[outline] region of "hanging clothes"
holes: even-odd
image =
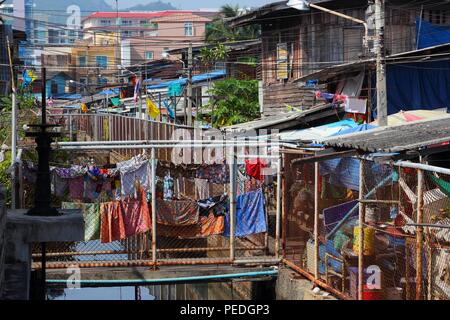
[[[147,189],[150,187],[151,168],[148,161],[144,160],[136,163],[123,166],[119,168],[120,172],[121,182],[121,191],[123,196],[135,195],[137,194],[136,185],[137,184]]]
[[[64,197],[67,193],[69,189],[69,179],[63,178],[62,178],[57,174],[53,171],[51,174],[52,186],[53,193],[56,197],[60,197],[60,198]]]
[[[220,196],[219,196],[208,198],[209,199],[199,200],[197,203],[199,207],[199,212],[200,216],[206,216],[212,213],[216,216],[223,216],[227,213],[229,209],[228,196],[224,195]]]
[[[121,240],[125,238],[125,225],[124,223],[121,205],[119,201],[100,203],[101,230],[100,235],[101,243],[109,243],[115,241]]]
[[[246,172],[247,175],[256,179],[260,181],[263,180],[262,170],[267,167],[267,164],[258,158],[256,161],[252,159],[249,159],[245,160]]]
[[[208,180],[204,179],[195,178],[194,180],[195,184],[195,199],[206,199],[210,197],[210,193]]]
[[[84,180],[82,176],[74,178],[69,179],[69,195],[71,199],[72,200],[81,200],[83,199],[84,189]]]
[[[157,222],[165,225],[180,226],[197,224],[199,217],[199,212],[197,203],[195,201],[185,200],[180,200],[168,201],[157,199],[156,202]]]
[[[163,180],[163,196],[164,200],[168,201],[173,200],[174,196],[174,181],[172,177],[171,178],[170,173],[167,173]]]
[[[158,236],[175,238],[182,239],[189,239],[202,238],[215,235],[220,235],[224,233],[225,227],[225,216],[215,216],[212,212],[206,216],[200,217],[198,223],[190,225],[182,226],[171,226],[157,223],[157,232]]]
[[[121,213],[123,214],[123,218],[125,230],[125,236],[128,237],[139,234],[147,232],[151,229],[151,221],[149,209],[146,197],[146,193],[144,189],[141,188],[138,192],[138,197],[139,198],[135,199],[130,196],[119,202],[121,207]]]
[[[84,222],[84,241],[96,240],[100,239],[100,229],[101,225],[100,220],[100,203],[82,203],[66,202],[62,202],[62,209],[81,209],[82,211]]]
[[[205,179],[212,183],[220,184],[224,184],[229,183],[229,170],[228,166],[221,164],[215,164],[213,165],[209,165],[198,168],[196,174],[196,178]]]
[[[257,191],[249,192],[236,197],[236,221],[235,236],[241,237],[259,233],[267,232],[267,224],[265,214],[265,201],[262,189],[258,189]],[[225,229],[224,236],[230,236],[230,217],[229,210],[225,218]]]

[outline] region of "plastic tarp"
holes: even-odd
[[[296,130],[283,132],[279,134],[280,140],[289,141],[313,141],[332,136],[344,131],[350,129],[358,127],[358,124],[352,119],[346,119],[337,122],[317,127],[300,130]]]
[[[450,60],[443,60],[439,61],[435,61],[395,64],[387,65],[387,70],[386,83],[388,88],[387,93],[388,115],[394,114],[403,110],[407,111],[414,110],[433,110],[441,108],[446,108],[448,113],[450,110],[450,84]],[[375,119],[376,117],[376,95],[373,96],[373,113]]]
[[[221,78],[225,76],[226,74],[226,70],[218,70],[213,72],[196,75],[195,74],[192,78],[192,83],[196,83],[215,79]],[[165,82],[158,84],[147,86],[147,89],[157,89],[168,88],[169,86],[178,85],[182,86],[186,85],[188,79],[186,78],[180,78],[182,79],[173,80]]]
[[[450,42],[450,27],[446,26],[442,26],[433,24],[427,21],[421,20],[418,16],[416,19],[416,33],[418,41],[417,49],[421,49],[448,43]]]
[[[265,232],[267,231],[267,225],[265,215],[265,199],[261,188],[257,190],[243,194],[236,197],[236,221],[235,236],[239,237]],[[229,212],[225,217],[225,229],[224,236],[230,236],[230,217]]]
[[[359,160],[352,158],[346,158],[348,157],[322,161],[320,164],[320,176],[328,175],[329,179],[329,183],[334,185],[343,186],[349,189],[354,190],[359,190]],[[335,133],[333,136],[338,136],[357,132],[361,132],[375,128],[377,127],[369,124],[363,124],[357,126],[355,122],[355,126],[346,129]]]

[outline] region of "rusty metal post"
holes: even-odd
[[[156,212],[156,173],[157,161],[155,152],[155,148],[152,148],[151,151],[151,201],[152,223],[152,261],[156,263],[157,259],[156,234],[156,219],[157,221]]]
[[[286,196],[285,198],[286,190],[286,179],[284,175],[283,174],[282,181],[282,231],[282,254],[283,258],[286,258],[286,235],[287,229],[286,210]],[[284,158],[283,164],[283,168],[286,168],[286,158]]]
[[[418,225],[416,229],[416,300],[422,300],[422,252],[423,230],[423,226]],[[419,224],[423,223],[423,170],[418,168],[418,184],[417,188],[418,192],[417,205],[417,214],[416,223]]]
[[[229,163],[230,169],[230,200],[229,198],[230,204],[230,235],[229,239],[230,243],[230,260],[234,262],[235,256],[235,234],[236,212],[236,171],[237,167],[235,151],[235,146],[231,147],[232,151],[229,157],[230,165]]]
[[[314,262],[314,275],[315,279],[319,279],[319,199],[319,162],[315,162],[314,165],[314,222],[314,243],[315,247]]]
[[[359,219],[358,250],[358,300],[363,300],[363,296],[364,264],[364,233],[365,211],[365,205],[363,201],[364,199],[364,160],[360,159],[359,182],[359,201],[360,199],[359,206]]]
[[[428,242],[427,250],[428,252],[428,258],[427,273],[428,271],[427,280],[428,284],[427,289],[427,300],[432,300],[432,268],[433,250],[433,246],[432,248],[431,243]],[[429,230],[427,226],[426,231],[426,235],[429,240]]]
[[[281,228],[282,202],[282,155],[280,152],[277,164],[277,188],[276,217],[275,244],[275,257],[279,259],[280,232]]]

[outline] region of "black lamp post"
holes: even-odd
[[[46,119],[46,72],[45,68],[42,68],[42,117],[41,124],[33,125],[29,125],[29,127],[38,129],[35,131],[26,133],[26,136],[35,138],[37,145],[36,149],[38,153],[38,168],[37,179],[35,187],[35,202],[34,207],[27,212],[27,215],[34,216],[57,216],[62,214],[57,209],[51,207],[51,185],[49,161],[51,149],[51,143],[53,142],[53,138],[61,136],[59,132],[47,132],[48,128],[58,127],[58,125],[47,124]]]

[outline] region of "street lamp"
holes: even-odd
[[[340,17],[363,25],[365,30],[365,36],[363,42],[364,42],[364,46],[368,49],[368,38],[369,40],[368,34],[369,36],[368,26],[366,22],[364,21],[345,14],[322,7],[304,0],[289,0],[289,1],[286,5],[292,8],[296,9],[300,11],[308,11],[310,7],[311,8],[326,12],[330,14],[335,15]]]

